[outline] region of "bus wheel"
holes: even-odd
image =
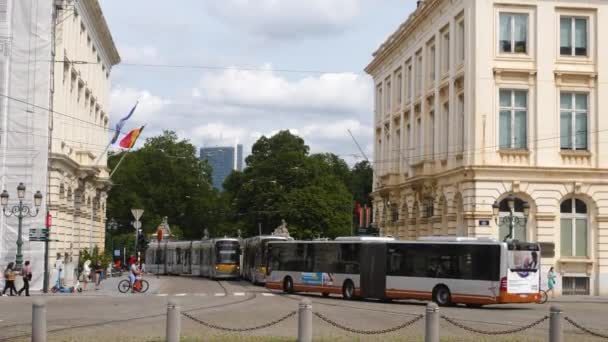
[[[283,291],[286,293],[293,293],[293,282],[291,278],[292,277],[286,277],[283,283]]]
[[[446,286],[442,285],[440,285],[435,287],[432,297],[434,302],[438,304],[440,306],[447,306],[451,304],[451,295],[449,290]]]
[[[322,295],[324,297],[329,297],[329,293],[327,292],[323,292]]]
[[[355,296],[354,295],[355,292],[354,285],[351,280],[346,280],[343,286],[342,292],[343,294],[343,298],[347,300],[353,300]]]

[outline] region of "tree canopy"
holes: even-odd
[[[180,139],[173,131],[166,131],[161,135],[147,139],[143,147],[127,155],[113,177],[114,186],[110,192],[107,207],[107,217],[116,219],[120,226],[119,231],[112,234],[115,248],[125,244],[129,250],[134,241],[134,231],[130,223],[132,219],[131,208],[140,207],[145,210],[142,220],[144,232],[151,235],[166,215],[175,237],[186,239],[201,239],[205,228],[212,237],[227,235],[236,236],[239,228],[244,236],[258,235],[260,226],[262,234],[269,234],[285,219],[292,236],[298,238],[333,237],[351,234],[354,201],[369,204],[372,171],[368,162],[360,162],[351,170],[345,161],[332,153],[312,154],[302,138],[292,134],[288,131],[282,131],[270,137],[262,137],[254,143],[251,154],[246,158],[247,167],[241,172],[232,172],[223,183],[225,192],[219,192],[211,186],[211,167],[196,155],[196,148],[188,140]],[[112,170],[125,154],[124,152],[110,156],[108,164]]]

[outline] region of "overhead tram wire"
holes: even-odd
[[[361,72],[345,71],[314,70],[310,69],[300,69],[278,68],[245,67],[241,66],[219,66],[205,65],[183,64],[155,63],[130,63],[122,62],[116,66],[119,67],[131,67],[154,68],[192,69],[213,70],[228,70],[245,71],[268,72],[289,73],[312,74],[343,74],[347,73],[352,74],[362,74]],[[56,60],[55,63],[70,63],[78,65],[99,65],[99,62],[94,62],[78,60],[70,61],[72,60]]]

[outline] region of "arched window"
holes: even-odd
[[[527,223],[523,211],[524,201],[517,197],[515,198],[514,209],[513,232],[512,239],[522,241],[527,241]],[[508,198],[504,198],[499,204],[500,208],[499,215],[499,241],[503,241],[508,234],[510,229],[509,224],[509,220],[505,218],[511,215],[508,203]]]
[[[561,228],[560,240],[561,248],[561,256],[588,256],[588,210],[587,206],[581,199],[571,198],[563,201],[560,206],[561,220],[560,228]]]

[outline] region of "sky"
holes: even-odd
[[[182,138],[189,139],[196,147],[244,144],[245,155],[250,153],[252,144],[262,135],[269,136],[281,130],[288,130],[304,138],[313,153],[335,153],[351,164],[364,159],[346,129],[350,129],[368,157],[373,160],[373,87],[371,77],[363,71],[377,47],[404,21],[415,6],[415,0],[173,0],[99,0],[123,62],[112,69],[111,116],[112,123],[127,113],[137,100],[141,102],[127,128],[147,124],[142,137],[154,136],[165,130],[173,130]],[[170,65],[174,67],[151,67],[146,65]]]

